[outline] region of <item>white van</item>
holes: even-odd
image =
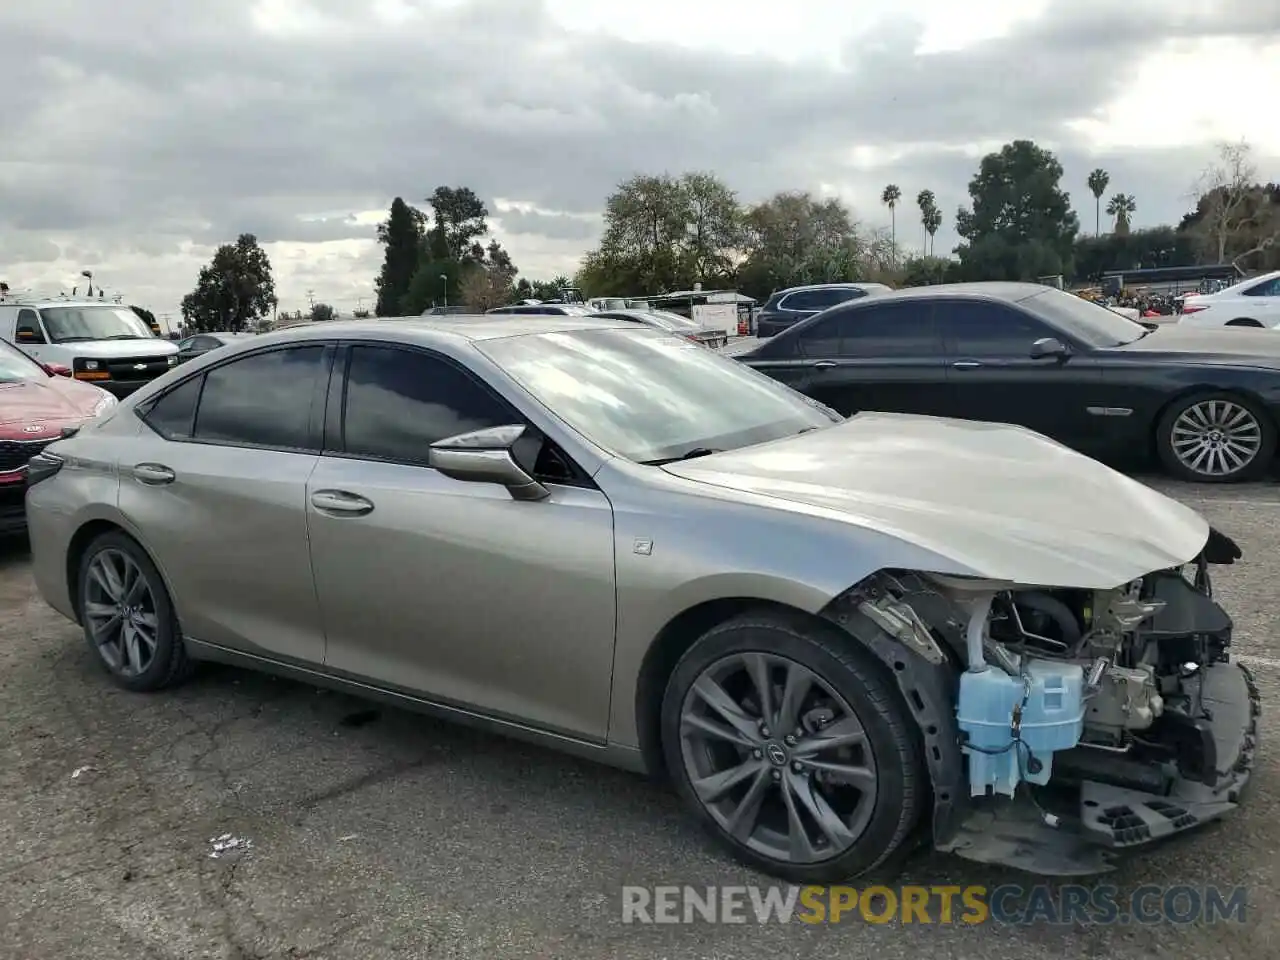
[[[127,306],[98,300],[46,299],[0,294],[0,338],[14,345],[48,369],[93,383],[120,397],[126,396],[177,365],[178,344],[155,336],[146,322]]]

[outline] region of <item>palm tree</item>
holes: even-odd
[[[1095,197],[1095,236],[1100,235],[1100,199],[1110,183],[1109,174],[1101,168],[1096,168],[1088,175],[1087,184],[1089,189]]]
[[[1134,196],[1122,193],[1118,193],[1110,198],[1106,211],[1109,216],[1115,217],[1115,225],[1114,230],[1117,235],[1128,235],[1132,215],[1136,210],[1136,202]]]
[[[902,195],[899,187],[894,184],[888,184],[882,192],[882,202],[890,208],[891,218],[891,240],[893,252],[893,256],[896,262],[897,251],[896,242],[896,219],[895,208]]]
[[[920,191],[917,196],[917,203],[920,209],[922,218],[922,227],[924,227],[925,232],[923,253],[927,254],[927,220],[931,211],[936,209],[936,197],[932,190],[925,189]]]
[[[943,217],[939,209],[935,205],[923,213],[923,224],[929,238],[928,247],[928,255],[933,256],[933,242],[935,234],[942,224]]]

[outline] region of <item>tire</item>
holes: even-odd
[[[742,862],[784,880],[804,884],[839,883],[883,866],[911,835],[927,802],[927,783],[916,733],[898,694],[872,654],[825,625],[771,613],[743,614],[708,631],[680,658],[666,687],[661,712],[662,741],[666,763],[679,793],[713,835]],[[783,683],[794,672],[806,671],[814,682],[809,695],[819,697],[830,717],[811,709],[795,711],[805,722],[790,733],[805,732],[798,742],[788,738],[786,730],[759,731],[762,711],[778,718],[784,704]],[[724,732],[723,715],[711,707],[703,692],[717,690],[742,697],[735,718],[755,730],[754,740],[740,735],[737,745],[706,734],[688,720],[701,724],[710,719]],[[874,774],[872,782],[832,782],[833,772],[810,766],[813,761],[845,761],[847,767],[869,768]],[[827,736],[861,731],[861,743],[845,748],[857,761],[830,748],[812,752],[816,739],[813,723]],[[761,711],[751,669],[767,665],[773,710]],[[732,830],[733,815],[748,807],[748,797],[762,796],[750,829]],[[817,813],[837,812],[843,832],[829,833],[818,828]],[[809,849],[791,846],[793,811],[797,811]],[[722,796],[707,787],[711,776],[719,776],[718,784],[734,783]],[[749,700],[757,695],[754,717]]]
[[[1260,406],[1251,400],[1234,393],[1206,391],[1176,400],[1162,415],[1156,427],[1156,449],[1163,466],[1170,475],[1183,480],[1205,483],[1227,483],[1256,479],[1268,470],[1276,453],[1277,433],[1275,423]],[[1217,425],[1217,448],[1212,446],[1215,432],[1206,428],[1200,431],[1202,442],[1210,442],[1210,450],[1218,450],[1197,469],[1196,458],[1203,449],[1192,445],[1193,430],[1199,430],[1202,422]],[[1235,445],[1226,443],[1226,427],[1234,425],[1237,430]],[[1243,465],[1236,466],[1229,458],[1243,456],[1246,449],[1252,454]],[[1246,420],[1237,423],[1240,413],[1246,414]],[[1180,442],[1175,445],[1175,428]]]
[[[1246,327],[1261,328],[1265,325],[1255,319],[1247,318],[1238,318],[1230,321],[1225,325],[1229,327]]]
[[[153,692],[176,685],[189,677],[195,667],[187,652],[168,592],[154,563],[137,542],[122,533],[109,532],[94,539],[80,558],[77,587],[78,603],[86,641],[98,660],[119,686],[135,692]],[[140,582],[138,589],[116,603],[113,594]],[[133,643],[121,643],[124,629],[133,631]],[[107,564],[117,575],[114,584],[102,571]],[[123,617],[119,612],[108,618],[111,607],[128,611]],[[154,641],[148,652],[148,636]]]

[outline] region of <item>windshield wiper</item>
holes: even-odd
[[[722,451],[716,449],[704,447],[698,447],[689,450],[678,456],[642,461],[642,465],[659,466],[671,463],[693,459],[714,454]]]
[[[109,340],[121,340],[144,339],[148,339],[148,337],[136,334],[119,334],[102,338],[100,339]]]
[[[97,338],[86,336],[70,336],[57,338],[52,342],[59,343],[82,342],[88,342],[96,340]]]

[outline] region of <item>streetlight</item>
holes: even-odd
[[[93,274],[91,270],[86,269],[81,271],[80,275],[89,281],[87,294],[88,298],[92,298],[93,292]]]
[[[448,275],[444,274],[438,275],[444,286],[444,291],[443,298],[445,307],[448,307],[447,295]]]

